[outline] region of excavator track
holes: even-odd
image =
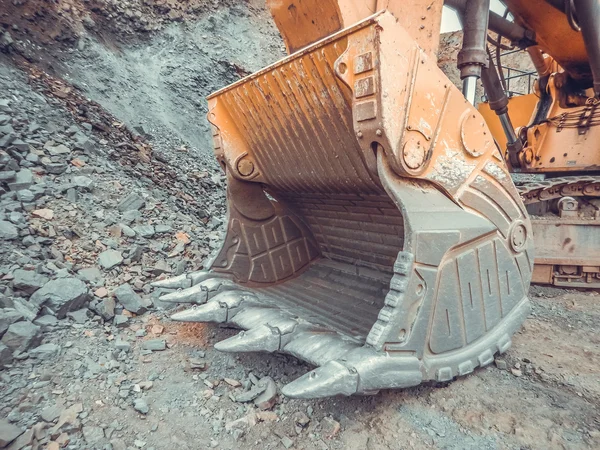
[[[585,175],[553,178],[542,181],[530,182],[516,187],[530,214],[536,246],[535,264],[532,279],[533,283],[551,284],[562,287],[585,288],[600,288],[600,176],[589,176]]]

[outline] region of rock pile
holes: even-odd
[[[90,102],[65,83],[32,72],[30,78],[36,86],[53,95],[48,99],[26,88],[19,72],[4,67],[0,82],[5,87],[0,103],[0,340],[1,365],[5,366],[34,354],[49,354],[54,349],[45,347],[36,352],[45,332],[66,320],[82,323],[91,318],[107,321],[143,313],[154,308],[147,282],[164,274],[178,274],[201,267],[202,261],[218,243],[217,227],[222,223],[223,206],[217,186],[222,182],[221,175],[204,170],[208,181],[194,185],[186,174],[195,171],[193,158],[168,170],[165,163],[153,160],[150,147],[115,121],[97,105]],[[190,192],[207,194],[207,188],[214,192],[205,199],[181,199]],[[63,112],[64,105],[73,113],[69,116]]]

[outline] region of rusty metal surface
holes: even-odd
[[[436,55],[439,44],[439,33],[443,0],[411,0],[410,2],[393,0],[267,0],[267,5],[284,40],[288,53],[293,53],[334,33],[349,27],[378,12],[388,10],[395,16],[418,44],[430,55]]]
[[[209,120],[213,126],[216,157],[227,174],[229,220],[223,246],[207,266],[208,272],[166,281],[164,285],[186,288],[167,295],[165,299],[199,305],[174,315],[174,320],[226,322],[247,330],[216,345],[222,351],[282,351],[315,364],[318,368],[283,388],[284,395],[303,398],[373,392],[380,389],[413,386],[427,380],[447,381],[493,361],[493,354],[508,350],[512,336],[529,312],[527,293],[533,266],[532,231],[529,219],[484,118],[463,97],[395,16],[384,11],[310,46],[245,79],[213,94],[209,99]]]

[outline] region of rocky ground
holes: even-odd
[[[224,178],[211,157],[203,96],[280,57],[283,47],[260,1],[240,2],[91,1],[49,2],[0,1],[1,40],[0,79],[0,449],[235,449],[239,448],[358,449],[441,448],[445,449],[600,448],[599,294],[532,287],[533,314],[515,338],[513,348],[491,366],[452,383],[362,397],[299,401],[279,396],[280,387],[311,369],[284,355],[231,355],[214,352],[212,345],[236,332],[218,326],[179,324],[169,320],[171,305],[162,303],[149,281],[198,269],[219,242],[224,216]]]

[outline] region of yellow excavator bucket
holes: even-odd
[[[218,350],[236,352],[260,351],[289,353],[318,367],[283,388],[285,396],[305,398],[373,392],[381,389],[413,386],[428,380],[447,381],[492,362],[496,353],[505,351],[530,310],[527,295],[533,265],[531,224],[491,133],[481,115],[460,93],[390,12],[384,11],[331,35],[210,96],[208,117],[213,127],[215,154],[227,176],[228,224],[223,246],[203,271],[158,282],[154,285],[174,290],[161,300],[194,304],[190,309],[173,314],[175,320],[231,323],[246,331],[216,344]]]

